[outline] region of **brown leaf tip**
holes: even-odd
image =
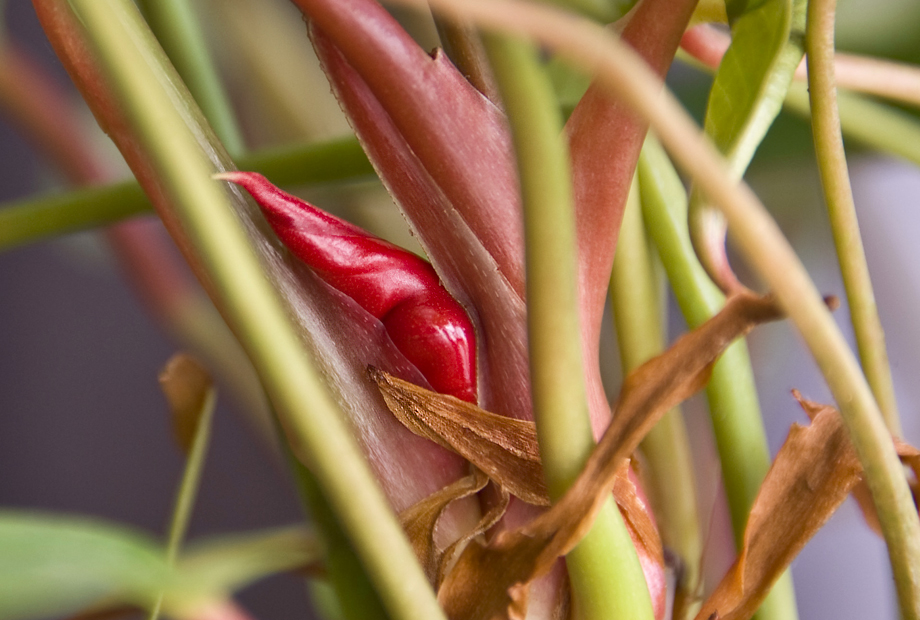
[[[213,383],[209,373],[201,363],[193,357],[185,353],[178,353],[169,360],[158,376],[159,383],[168,403],[172,416],[173,432],[179,446],[186,452],[190,449],[202,410],[209,391],[211,390]]]

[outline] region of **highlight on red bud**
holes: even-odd
[[[252,195],[282,243],[328,285],[343,293],[382,323],[397,349],[416,366],[435,391],[475,403],[477,398],[476,339],[472,322],[464,309],[445,289],[432,266],[419,256],[379,238],[276,187],[262,175],[250,172],[224,172],[213,177],[240,185]]]

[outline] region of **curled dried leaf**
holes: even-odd
[[[488,484],[489,478],[478,469],[474,469],[473,473],[432,494],[400,513],[399,518],[429,580],[433,583],[438,583],[444,550],[439,549],[435,541],[437,525],[448,506],[454,501],[478,492]]]
[[[911,469],[914,478],[909,481],[914,503],[920,505],[920,464],[920,450],[895,437],[893,440],[896,452],[902,463]],[[878,535],[882,536],[881,527],[871,494],[866,482],[862,479],[853,489],[852,494],[858,505],[868,526]]]
[[[462,552],[473,539],[485,533],[500,521],[506,512],[510,501],[510,495],[506,489],[499,487],[499,495],[498,500],[482,517],[475,528],[449,546],[444,552],[439,571],[437,583],[438,589],[443,582]]]
[[[830,517],[860,479],[862,470],[839,414],[833,407],[799,400],[812,420],[810,427],[794,425],[766,477],[751,510],[741,553],[733,566],[696,616],[697,620],[706,620],[714,616],[726,620],[750,619],[768,593],[771,586],[806,543]]]
[[[459,399],[430,391],[392,376],[371,366],[367,372],[377,384],[391,412],[411,431],[461,455],[484,472],[501,487],[528,503],[544,506],[549,505],[534,424],[494,414]]]
[[[159,375],[158,380],[170,408],[174,438],[184,453],[189,454],[200,419],[208,401],[212,397],[213,381],[204,366],[193,357],[184,353],[178,353],[169,360]]]

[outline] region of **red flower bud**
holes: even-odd
[[[240,185],[250,193],[262,209],[269,223],[284,244],[326,283],[347,296],[382,323],[395,346],[422,374],[436,391],[470,402],[477,402],[476,341],[473,325],[465,311],[441,284],[437,274],[429,263],[416,255],[370,234],[356,226],[333,216],[277,188],[260,174],[247,172],[228,172],[214,176]]]

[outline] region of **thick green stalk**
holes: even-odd
[[[548,78],[539,65],[536,49],[528,42],[489,34],[484,41],[509,118],[520,172],[525,218],[528,329],[534,413],[546,480],[551,499],[558,499],[576,478],[595,445],[591,431],[583,369],[576,287],[576,246],[573,201],[566,145],[561,133],[562,124]],[[605,620],[609,618],[653,618],[651,602],[638,558],[620,513],[612,500],[608,501],[588,535],[566,558],[577,611],[581,620]]]
[[[205,43],[205,39],[193,7],[188,0],[140,0],[139,4],[144,12],[150,27],[212,127],[226,149],[233,157],[245,151],[245,144],[232,108]]]
[[[123,219],[150,212],[151,204],[135,180],[110,185],[42,196],[0,206],[0,251],[56,236],[115,223]],[[244,155],[236,159],[239,169],[259,171],[278,185],[297,185],[345,182],[372,178],[374,171],[360,146],[353,137],[334,141],[271,148]]]
[[[664,545],[676,552],[682,561],[683,569],[678,586],[678,594],[692,598],[699,583],[703,544],[700,528],[693,463],[686,429],[680,408],[676,407],[667,412],[641,443],[651,476],[656,516]],[[620,229],[611,281],[610,295],[624,376],[665,349],[665,342],[662,323],[664,315],[659,286],[661,279],[655,272],[655,262],[646,235],[637,185],[634,181]]]
[[[729,347],[715,364],[706,391],[717,449],[722,464],[722,474],[736,544],[740,549],[750,509],[770,466],[770,457],[748,350],[744,341],[740,340]],[[649,232],[661,258],[679,306],[689,326],[696,327],[718,312],[724,304],[724,297],[707,275],[694,252],[687,227],[687,199],[683,184],[657,140],[649,136],[642,151],[638,166],[643,210]],[[785,573],[761,607],[762,617],[783,617],[784,610],[796,610],[791,575]]]
[[[222,187],[210,177],[216,171],[182,117],[168,91],[167,68],[137,10],[129,0],[70,0],[86,30],[115,94],[152,167],[174,205],[176,217],[199,255],[223,311],[259,372],[297,457],[310,465],[330,503],[368,571],[392,619],[434,619],[445,618],[397,520],[370,471],[342,415],[303,348],[282,303],[263,272],[259,260]]]
[[[817,160],[842,277],[846,292],[859,356],[868,381],[891,432],[897,436],[901,434],[900,424],[883,329],[879,318],[850,185],[837,105],[834,71],[834,28],[836,0],[809,0],[806,36],[809,94],[812,112],[812,124]]]

